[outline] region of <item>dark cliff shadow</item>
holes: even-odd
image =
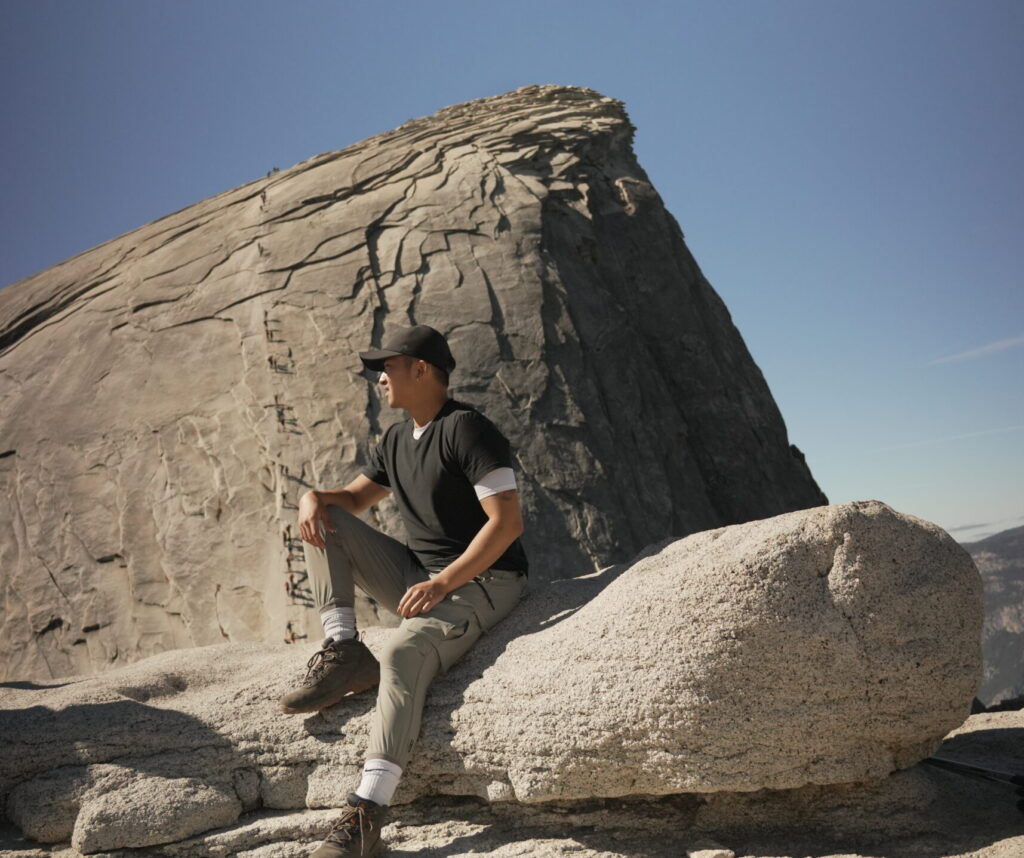
[[[973,762],[984,766],[986,760],[1015,767],[1019,774],[1024,774],[1024,728],[1016,727],[991,727],[984,729],[959,734],[944,741],[937,753],[969,763]]]

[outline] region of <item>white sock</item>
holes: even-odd
[[[325,636],[337,640],[354,638],[357,633],[355,612],[354,607],[339,607],[333,606],[322,609],[320,614]]]
[[[382,759],[370,759],[365,762],[363,769],[361,781],[355,792],[360,798],[375,802],[380,805],[389,805],[399,782],[403,770],[399,766]]]

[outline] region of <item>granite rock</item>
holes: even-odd
[[[401,324],[430,323],[448,335],[459,364],[452,393],[485,410],[515,445],[535,584],[626,559],[652,541],[825,503],[726,307],[708,283],[631,149],[633,129],[620,102],[582,88],[537,86],[456,106],[336,152],[327,153],[169,215],[0,291],[0,524],[9,536],[0,543],[0,677],[22,679],[91,673],[171,649],[227,642],[304,640],[320,636],[294,523],[297,500],[305,489],[343,486],[365,463],[367,441],[400,416],[383,404],[355,354]],[[386,502],[372,514],[373,524],[400,534],[394,506]]]
[[[651,548],[570,615],[513,639],[481,679],[464,690],[453,712],[448,768],[486,776],[489,797],[506,788],[521,802],[606,796],[776,789],[876,779],[928,756],[946,733],[966,719],[981,676],[981,582],[969,555],[937,526],[870,501],[811,509],[701,533]],[[534,624],[541,625],[550,602],[526,609]],[[437,759],[446,759],[439,745],[429,744]]]
[[[767,792],[881,779],[930,755],[945,734],[965,721],[980,675],[980,581],[968,555],[938,528],[874,501],[802,511],[703,533],[651,548],[632,564],[560,582],[531,597],[429,691],[422,735],[394,800],[400,805],[444,793],[515,805],[660,795]],[[282,645],[228,644],[162,654],[119,670],[58,684],[11,683],[0,698],[0,787],[9,818],[34,839],[55,842],[69,837],[81,851],[159,843],[232,823],[246,810],[340,807],[360,770],[374,697],[364,693],[314,716],[282,716],[274,701],[302,673],[306,652]],[[379,648],[388,632],[377,628],[366,635],[371,649]],[[746,807],[747,799],[735,796],[722,806]],[[144,836],[130,823],[145,818]]]

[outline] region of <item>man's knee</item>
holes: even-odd
[[[394,657],[402,664],[414,664],[417,660],[437,659],[432,662],[440,671],[446,671],[468,651],[481,635],[481,627],[474,614],[468,610],[455,610],[441,616],[426,615],[405,620],[395,631],[386,649],[394,648]]]
[[[405,676],[416,676],[430,661],[437,661],[436,646],[423,631],[424,630],[399,626],[390,636],[380,652],[379,659],[382,672],[386,671]]]
[[[359,518],[346,510],[338,506],[328,507],[328,518],[332,528],[334,537],[339,537],[345,532],[349,530],[355,525],[364,524]],[[332,536],[332,532],[328,531],[327,536]]]

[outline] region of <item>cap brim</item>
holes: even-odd
[[[359,356],[367,370],[382,372],[384,368],[384,362],[387,358],[401,356],[401,353],[391,350],[379,350],[371,350],[359,353]]]

